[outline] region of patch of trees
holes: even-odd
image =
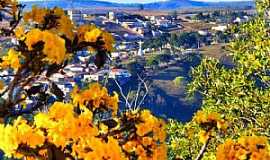
[[[148,66],[153,66],[157,65],[161,63],[162,63],[166,62],[165,63],[169,62],[172,58],[173,57],[169,54],[155,54],[157,55],[152,55],[147,59],[146,64]]]
[[[160,35],[162,36],[154,37],[145,41],[144,42],[142,46],[143,49],[151,48],[156,49],[162,49],[164,45],[166,45],[169,41],[169,36],[167,35]]]
[[[200,12],[191,18],[194,20],[198,20],[206,22],[213,22],[218,21],[224,23],[229,23],[236,19],[238,17],[242,19],[243,18],[249,14],[243,11],[221,11],[216,10],[216,11],[208,13],[206,13]]]
[[[198,43],[202,37],[200,37],[200,35],[198,33],[194,32],[182,32],[184,33],[176,34],[172,34],[170,38],[170,43],[173,48],[175,47],[190,48],[197,48],[198,44]]]

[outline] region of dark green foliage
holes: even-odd
[[[194,32],[183,32],[178,35],[174,34],[172,34],[170,40],[170,44],[175,47],[192,48],[197,48],[198,46],[199,40],[200,42],[200,37],[198,33]]]

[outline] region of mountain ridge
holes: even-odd
[[[146,9],[177,9],[181,8],[212,7],[236,7],[238,8],[250,6],[254,7],[255,5],[253,1],[246,1],[218,2],[204,2],[188,0],[172,0],[157,2],[141,4],[137,3],[118,3],[102,1],[92,0],[94,1],[84,0],[73,0],[71,4],[71,0],[70,1],[70,3],[67,3],[67,0],[48,0],[44,2],[45,1],[36,0],[32,0],[30,1],[22,1],[23,4],[26,4],[28,10],[29,9],[30,9],[32,5],[36,5],[42,7],[51,7],[58,6],[62,8],[72,8],[76,7],[79,8],[108,7],[121,8],[119,7],[137,8],[142,5]]]

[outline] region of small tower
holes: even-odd
[[[67,13],[71,21],[72,20],[73,22],[73,12],[71,8],[70,11],[69,9]]]
[[[108,13],[108,18],[110,21],[114,21],[115,19],[115,13],[111,11],[109,12]]]
[[[139,49],[137,55],[139,56],[143,56],[144,54],[142,48],[143,41],[142,43],[141,39],[138,43],[139,45]]]

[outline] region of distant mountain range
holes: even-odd
[[[242,8],[251,6],[253,7],[255,6],[254,1],[242,1],[234,2],[236,1],[228,2],[203,2],[188,0],[167,0],[169,1],[164,1],[152,3],[143,4],[144,9],[171,9],[201,7],[223,7]],[[33,0],[31,1],[23,1],[22,3],[26,4],[27,5],[27,9],[31,8],[32,5],[35,5],[43,7],[48,6],[46,7],[51,7],[58,6],[64,8],[84,8],[105,7],[111,7],[115,8],[122,7],[135,8],[140,6],[140,4],[136,3],[129,4],[117,3],[107,2],[103,1],[89,0],[73,0],[71,4],[71,0],[51,0],[43,1],[37,0]]]

